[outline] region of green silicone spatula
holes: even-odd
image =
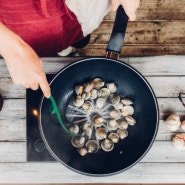
[[[72,136],[79,136],[82,134],[76,134],[67,129],[64,123],[63,122],[61,117],[60,114],[58,107],[55,100],[53,96],[51,94],[50,98],[49,98],[51,102],[51,106],[50,111],[52,114],[56,114],[57,117],[60,124],[65,131]]]

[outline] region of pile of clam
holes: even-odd
[[[127,129],[129,125],[135,125],[136,121],[133,117],[134,111],[133,102],[129,99],[118,94],[116,84],[113,82],[104,82],[101,78],[96,78],[81,85],[77,85],[75,88],[75,92],[76,96],[72,101],[73,105],[68,105],[68,109],[78,110],[81,115],[76,115],[76,121],[74,121],[69,130],[76,134],[82,132],[81,136],[73,136],[71,140],[72,145],[76,148],[80,155],[83,156],[89,153],[96,153],[100,149],[106,152],[110,152],[114,149],[114,145],[128,136],[128,132]],[[66,118],[70,118],[70,114],[66,114]],[[75,117],[75,115],[72,116]]]

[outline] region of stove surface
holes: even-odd
[[[35,161],[55,161],[55,160],[48,151],[45,146],[45,145],[42,140],[39,129],[38,119],[38,115],[40,103],[42,96],[42,92],[40,89],[36,91],[30,90],[32,89],[27,89],[26,92],[26,102],[27,128],[26,126],[27,134],[27,160],[28,162]],[[50,75],[46,75],[49,82],[53,77],[55,75],[48,74]]]

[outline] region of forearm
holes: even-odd
[[[13,81],[17,84],[20,84],[27,88],[31,88],[35,91],[40,86],[45,96],[48,98],[50,97],[50,88],[46,78],[41,59],[38,56],[33,49],[16,34],[9,29],[4,25],[0,22],[0,53],[6,61],[7,67],[9,71]]]
[[[4,58],[6,59],[7,56],[11,54],[11,55],[15,55],[20,52],[21,52],[21,47],[19,47],[23,44],[24,44],[23,40],[16,34],[8,28],[3,24],[0,21],[0,55]]]

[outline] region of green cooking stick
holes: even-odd
[[[49,99],[51,100],[51,112],[52,114],[56,114],[56,115],[58,119],[60,124],[65,131],[72,136],[79,136],[82,134],[76,134],[67,129],[62,120],[60,115],[58,107],[55,100],[53,96],[51,95]]]

